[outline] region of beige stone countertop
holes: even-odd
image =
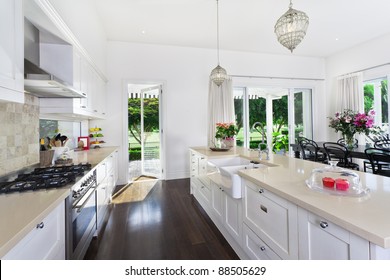
[[[240,170],[239,173],[242,177],[290,201],[295,204],[336,224],[384,248],[390,248],[390,177],[380,176],[362,172],[354,171],[359,175],[362,185],[370,189],[369,193],[365,196],[359,197],[340,196],[316,191],[309,188],[305,182],[310,176],[313,169],[326,167],[326,165],[309,161],[281,155],[271,154],[269,161],[260,161],[265,164],[278,165],[259,169],[254,169]],[[190,149],[210,157],[216,157],[241,156],[258,160],[258,155],[257,151],[251,151],[238,147],[233,148],[227,152],[214,152],[204,147],[196,147]]]
[[[57,188],[59,189],[42,190],[31,192],[4,194],[0,195],[0,259],[11,249],[53,210],[70,194],[70,187]],[[73,160],[74,164],[90,162],[92,166],[92,169],[118,148],[116,147],[106,147],[98,149],[93,149],[86,151],[80,151],[74,152]]]
[[[102,161],[108,156],[116,150],[119,148],[117,147],[103,147],[99,148],[81,151],[73,151],[71,154],[72,159],[74,164],[83,163],[87,163],[87,162],[91,164],[93,168]]]

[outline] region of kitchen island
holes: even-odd
[[[0,194],[0,258],[2,258],[24,238],[33,230],[42,225],[41,222],[54,210],[62,204],[63,205],[65,199],[69,196],[72,185],[55,189],[33,191],[29,191],[20,193]],[[104,148],[75,152],[72,156],[74,164],[83,163],[90,163],[93,170],[105,159],[117,149],[117,147],[106,147]],[[64,230],[65,224],[61,225],[57,226]],[[58,256],[65,258],[64,252]],[[66,232],[60,232],[63,238]],[[83,179],[78,176],[77,180]],[[64,216],[64,209],[61,210]],[[61,245],[65,248],[65,244]]]
[[[280,239],[285,243],[286,248],[273,247],[273,251],[280,251],[277,257],[293,259],[309,259],[317,253],[311,251],[316,238],[322,238],[325,245],[328,239],[321,230],[324,229],[339,241],[340,238],[346,245],[347,257],[355,254],[359,259],[372,258],[389,258],[390,244],[390,178],[357,171],[363,186],[370,189],[369,194],[359,197],[339,196],[315,191],[309,188],[305,182],[310,176],[313,168],[323,168],[324,164],[317,163],[280,155],[271,154],[269,160],[259,160],[265,165],[261,168],[255,169],[242,169],[237,172],[243,178],[242,189],[241,215],[242,233],[249,224],[256,234],[269,243],[275,242],[276,237],[262,228],[262,223],[267,223],[264,213],[272,213],[271,207],[265,208],[262,204],[272,204],[282,215],[286,215],[284,223],[280,223],[281,227],[286,226],[286,236]],[[206,147],[196,147],[189,150],[207,159],[235,157],[240,156],[259,161],[258,152],[236,147],[227,152],[214,152]],[[243,235],[236,245],[245,248],[245,241],[247,237]],[[353,251],[352,242],[359,243],[357,253]],[[247,207],[253,202],[259,210],[253,210]],[[315,220],[323,226],[315,229]],[[270,226],[278,224],[275,216]],[[276,232],[285,230],[281,228],[269,230]],[[337,228],[336,233],[332,232],[332,227]],[[201,202],[202,207],[208,207],[205,203]],[[212,183],[214,174],[209,176]],[[265,251],[266,241],[264,246],[259,246]],[[258,195],[266,197],[252,198]],[[203,188],[206,183],[203,177]],[[219,183],[215,179],[213,183]],[[272,197],[267,197],[267,193]],[[279,210],[279,205],[283,205]]]

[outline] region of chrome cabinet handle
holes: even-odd
[[[40,229],[44,228],[44,223],[42,222],[36,225],[37,230],[38,229]]]
[[[329,226],[327,222],[323,221],[320,222],[320,227],[324,229],[328,227]]]
[[[260,249],[261,251],[265,251],[266,250],[265,246],[261,246]]]
[[[259,189],[259,193],[262,194],[260,193],[264,193],[264,189]]]

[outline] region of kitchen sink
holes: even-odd
[[[248,159],[241,157],[231,157],[227,158],[209,159],[209,165],[215,166],[221,178],[218,183],[223,187],[224,191],[230,195],[234,198],[238,199],[242,197],[241,190],[241,176],[237,175],[239,170],[250,169],[265,168],[270,166],[256,161],[252,161]]]

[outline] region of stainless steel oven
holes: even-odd
[[[97,184],[96,175],[96,170],[93,170],[83,177],[77,184],[73,186],[71,194],[67,200],[67,213],[66,217],[67,229],[67,259],[83,259],[96,230],[96,215],[97,211],[96,202],[96,188]]]

